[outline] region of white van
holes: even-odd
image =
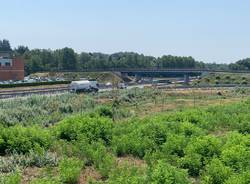
[[[83,81],[72,81],[70,85],[69,86],[70,91],[73,92],[98,92],[99,88],[98,87],[97,81],[81,80]]]

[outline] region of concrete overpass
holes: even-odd
[[[139,77],[149,74],[151,74],[152,76],[162,74],[168,75],[167,74],[174,76],[172,75],[178,75],[178,77],[179,77],[183,76],[184,78],[185,83],[189,83],[189,77],[192,76],[196,76],[200,75],[204,73],[227,73],[250,74],[250,71],[246,70],[214,70],[203,68],[199,69],[189,68],[162,68],[96,68],[98,69],[93,69],[73,70],[54,70],[50,71],[51,72],[101,72],[111,72],[116,74],[122,77],[124,76],[133,75],[136,77],[141,78]],[[41,73],[46,72],[44,71],[40,71]]]
[[[81,72],[112,72],[118,75],[123,76],[134,75],[134,76],[139,78],[146,75],[152,75],[150,76],[157,75],[162,75],[160,74],[167,75],[174,75],[183,76],[184,78],[185,83],[188,83],[189,81],[189,77],[192,76],[202,75],[204,73],[237,73],[239,74],[250,73],[250,71],[244,70],[220,70],[202,69],[182,68],[177,69],[163,68],[111,68],[103,69],[105,68],[101,69],[89,69],[78,71]]]
[[[112,72],[131,73],[170,73],[189,74],[197,74],[206,72],[213,73],[250,73],[250,71],[244,70],[220,70],[202,69],[183,68],[176,69],[166,68],[106,68],[107,69],[103,68],[99,69],[86,69],[78,71],[79,72]],[[65,71],[68,72],[74,72],[72,71]]]

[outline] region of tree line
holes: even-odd
[[[4,52],[5,51],[11,51],[11,47],[9,41],[5,39],[1,40],[0,41],[0,51]]]
[[[16,48],[12,49],[8,40],[4,39],[5,40],[0,40],[0,51],[7,51],[12,52],[12,54],[19,57],[23,57],[25,62],[25,70],[27,74],[42,71],[79,71],[91,69],[98,69],[121,68],[150,68],[154,67],[159,68],[199,68],[214,69],[229,70],[227,69],[236,70],[250,70],[250,58],[241,60],[229,65],[227,64],[205,63],[200,61],[196,61],[193,57],[165,55],[160,57],[147,56],[133,52],[120,52],[112,54],[95,53],[86,53],[88,52],[77,53],[71,48],[65,47],[65,48],[53,50],[49,49],[30,49],[25,46],[19,46]]]
[[[24,58],[25,62],[25,69],[27,73],[31,73],[41,71],[78,71],[94,69],[126,68],[150,68],[154,67],[161,68],[205,68],[205,63],[195,61],[195,59],[191,57],[184,57],[167,55],[158,58],[132,52],[120,52],[112,54],[95,53],[91,53],[83,52],[79,54],[72,49],[67,47],[62,49],[53,50],[47,49],[36,49],[30,50],[26,47],[21,46],[14,50],[15,54]]]
[[[240,60],[235,63],[230,64],[229,67],[230,69],[235,70],[250,70],[250,58],[248,58]]]

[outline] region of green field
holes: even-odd
[[[249,90],[244,88],[226,89],[205,89],[177,90],[139,89],[135,88],[130,90],[117,90],[97,94],[68,94],[57,96],[34,96],[22,99],[6,100],[0,101],[0,183],[9,184],[29,183],[34,184],[86,183],[97,184],[105,183],[112,184],[179,184],[191,183],[214,184],[250,184],[250,109]]]

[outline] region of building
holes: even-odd
[[[12,80],[16,81],[19,80],[23,80],[24,78],[24,63],[23,59],[15,57],[12,57],[10,53],[8,52],[1,52],[0,50],[0,81]]]

